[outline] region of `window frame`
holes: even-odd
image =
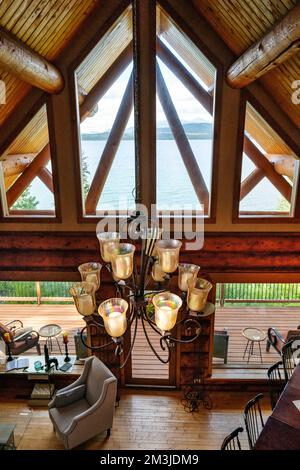
[[[285,216],[272,214],[262,213],[262,215],[257,214],[262,211],[253,212],[253,215],[240,215],[240,194],[243,157],[245,125],[247,104],[248,103],[257,111],[266,122],[291,149],[295,154],[300,156],[300,150],[297,145],[284,131],[275,120],[254,96],[249,90],[243,89],[240,96],[239,121],[238,126],[237,145],[234,186],[232,210],[232,224],[278,224],[285,223],[290,224],[299,223],[300,219],[300,168],[296,176],[292,193],[293,200],[291,202],[294,206],[294,214]]]
[[[22,214],[4,215],[2,201],[0,201],[0,223],[58,223],[62,223],[62,219],[60,199],[57,158],[54,123],[51,97],[45,94],[34,103],[25,117],[13,131],[5,142],[5,144],[0,147],[1,154],[10,146],[22,131],[29,123],[41,108],[45,105],[46,107],[50,149],[52,173],[54,205],[55,207],[53,216],[48,215],[48,211],[42,210],[35,215],[34,212],[26,214]],[[5,187],[1,191],[5,191]],[[0,196],[2,200],[2,193]],[[42,214],[44,211],[45,215]]]
[[[182,19],[172,12],[168,11],[162,1],[154,2],[155,11],[158,4],[170,18],[207,58],[211,62],[215,69],[215,85],[213,119],[212,169],[211,171],[209,215],[202,217],[205,225],[216,223],[218,174],[218,164],[220,149],[220,144],[219,140],[221,121],[221,115],[222,111],[221,106],[222,101],[223,73],[224,69],[221,63],[192,32]],[[88,224],[96,222],[103,219],[109,220],[111,216],[107,210],[107,215],[103,216],[99,214],[91,215],[86,215],[84,210],[81,177],[80,132],[80,126],[79,107],[77,89],[76,70],[84,58],[90,53],[93,48],[101,39],[117,18],[114,17],[107,29],[97,36],[86,52],[85,56],[77,59],[70,67],[68,71],[68,80],[70,92],[70,102],[72,117],[74,142],[73,145],[75,161],[75,176],[77,187],[77,219],[79,224]],[[146,173],[150,181],[155,181],[154,191],[150,189],[150,195],[152,192],[152,203],[156,203],[156,132],[151,136],[152,144],[155,148],[154,154],[140,155],[137,151],[138,139],[140,139],[142,131],[139,123],[135,120],[135,136],[136,180],[136,188],[140,187],[139,174],[139,169],[143,164],[151,174]],[[134,106],[135,119],[141,113],[140,109],[144,107],[144,101],[143,96],[138,97],[138,87],[134,86],[135,101]],[[146,187],[139,195],[139,202],[144,203],[148,208],[149,195],[149,191]],[[170,224],[173,229],[184,218],[175,216],[171,216]],[[150,84],[151,89],[150,94],[156,98],[156,80],[152,80]],[[140,46],[133,30],[133,49],[139,52]],[[133,56],[133,69],[135,74],[139,74],[137,70],[139,66],[134,51]],[[191,226],[196,227],[196,220],[199,216],[184,217],[191,223]],[[153,32],[153,24],[156,25],[156,20],[156,16],[152,14],[149,30]],[[148,57],[147,61],[151,72],[151,64],[149,65],[153,59]],[[140,82],[135,77],[135,85]],[[153,52],[156,61],[156,48]],[[156,43],[156,27],[155,25],[155,41]],[[153,108],[153,103],[148,106]],[[152,163],[155,156],[155,164]],[[152,125],[148,123],[147,127]],[[119,219],[123,216],[120,214]],[[124,11],[128,6],[127,4]]]

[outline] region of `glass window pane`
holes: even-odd
[[[240,217],[247,216],[261,215],[278,216],[292,216],[294,208],[292,203],[296,189],[294,183],[298,168],[296,161],[296,155],[273,129],[251,105],[247,102],[245,121],[245,129],[244,148],[241,179],[241,192],[239,210]],[[261,166],[260,159],[263,163],[265,158],[268,162],[267,166]]]
[[[53,191],[53,183],[51,157],[48,128],[47,111],[45,104],[28,123],[8,148],[2,158],[2,180],[3,188],[2,193],[5,197],[2,198],[2,205],[4,216],[55,216],[55,203]],[[29,165],[33,164],[35,162],[35,171],[33,175],[28,178],[23,177],[23,173]]]

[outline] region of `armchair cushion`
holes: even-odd
[[[62,407],[67,406],[71,404],[84,398],[86,388],[85,384],[83,384],[61,392],[57,392],[55,399],[55,407],[59,408]]]
[[[65,430],[69,427],[75,416],[79,416],[90,408],[89,404],[85,398],[80,400],[66,406],[59,408],[50,408],[49,412],[52,419],[55,423],[60,433],[64,433]]]

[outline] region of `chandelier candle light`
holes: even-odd
[[[126,334],[132,335],[129,350],[118,367],[124,367],[130,357],[136,338],[138,324],[140,321],[147,342],[154,355],[163,363],[170,362],[171,347],[176,343],[185,343],[195,341],[201,334],[201,325],[195,316],[191,317],[189,309],[198,312],[205,308],[210,283],[203,285],[208,281],[196,279],[200,267],[193,264],[179,264],[179,253],[183,242],[173,239],[160,239],[162,232],[157,223],[137,212],[127,219],[129,239],[138,240],[141,248],[139,264],[135,258],[136,245],[122,241],[119,232],[104,232],[96,234],[100,245],[100,252],[106,268],[110,273],[116,292],[115,296],[100,303],[97,310],[95,298],[95,292],[100,286],[100,273],[102,265],[96,262],[85,263],[78,268],[83,282],[74,284],[70,290],[79,313],[86,317],[86,325],[81,332],[81,339],[84,345],[91,350],[98,351],[115,343],[115,356],[123,356],[123,341]],[[92,346],[86,343],[86,331],[92,327],[99,331],[104,328],[112,340],[100,346]],[[178,286],[181,291],[181,297],[169,291],[171,276],[179,268]],[[160,338],[159,344],[164,355],[163,358],[152,344],[148,332],[150,327]],[[173,336],[171,332],[177,325],[181,325],[189,332],[188,339],[178,339],[177,335]],[[201,300],[197,297],[195,289],[199,289],[199,281],[201,285]],[[149,284],[155,280],[156,290],[150,289]],[[186,301],[186,294],[188,290],[188,305]]]

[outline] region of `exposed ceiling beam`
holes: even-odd
[[[49,93],[58,93],[63,89],[64,81],[62,74],[56,67],[12,35],[0,27],[0,67],[7,72],[13,75],[35,87],[39,88]]]
[[[242,88],[246,86],[269,71],[288,59],[293,55],[299,52],[300,44],[300,3],[291,10],[260,39],[243,53],[229,68],[226,75],[226,78],[229,85],[235,88]]]
[[[267,154],[266,156],[268,159],[273,165],[276,172],[287,177],[292,178],[294,177],[295,167],[295,162],[296,160],[291,155],[287,155]]]
[[[8,208],[10,208],[38,174],[41,168],[42,168],[47,164],[50,159],[50,146],[51,145],[47,144],[24,171],[16,181],[9,189],[6,194]]]
[[[35,153],[32,154],[7,155],[5,158],[4,157],[1,161],[3,169],[3,174],[5,178],[17,175],[23,172],[25,169],[32,161],[36,155]]]

